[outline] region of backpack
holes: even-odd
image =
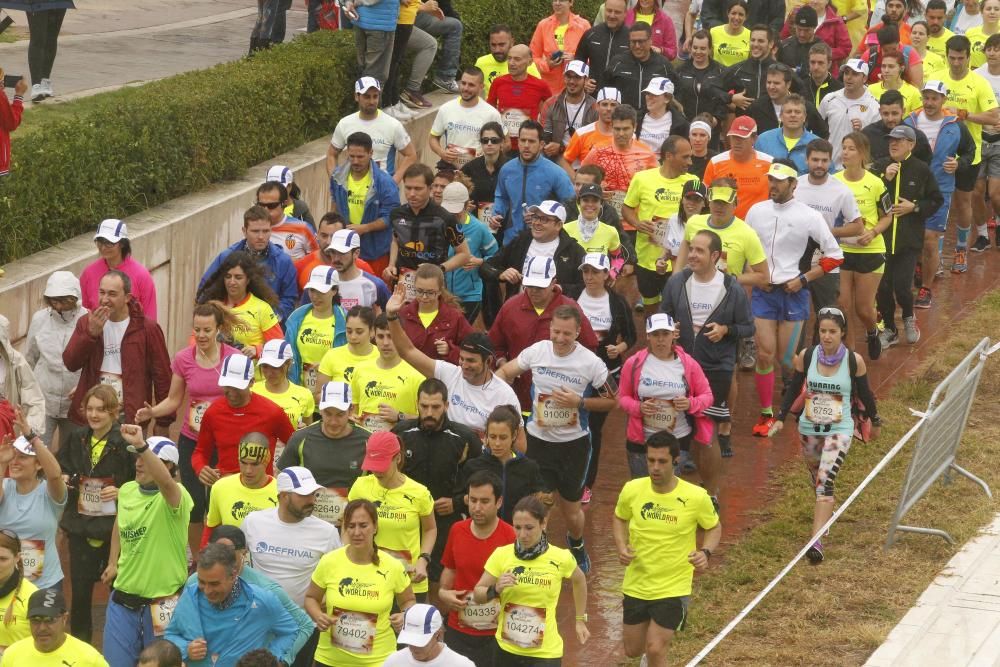
[[[848,359],[850,376],[852,380],[851,387],[851,413],[854,424],[854,430],[853,437],[863,442],[868,442],[871,438],[871,421],[866,412],[863,404],[858,396],[856,379],[858,368],[857,359],[854,353],[848,349]],[[804,405],[806,387],[804,383],[800,394],[792,405],[791,412],[795,413],[797,417],[801,415]],[[803,366],[806,374],[811,365],[813,354],[816,346],[810,346],[805,351]]]

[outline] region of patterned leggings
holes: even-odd
[[[817,498],[833,498],[835,480],[850,448],[852,441],[852,434],[842,434],[808,435],[800,434],[800,439],[803,456],[810,473],[816,492]]]

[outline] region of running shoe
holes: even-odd
[[[30,98],[32,102],[42,102],[45,98],[45,92],[43,87],[40,83],[32,85],[31,90]]]
[[[54,96],[51,80],[44,78],[41,81],[42,92],[46,98],[50,98]]]
[[[739,362],[740,368],[748,371],[756,367],[756,350],[755,341],[751,338],[741,339],[740,345]]]
[[[721,456],[725,458],[733,457],[734,453],[731,444],[731,435],[728,434],[724,435],[719,433],[718,438]]]
[[[432,84],[444,91],[451,94],[456,94],[460,93],[458,84],[454,79],[448,80],[435,75],[432,79]]]
[[[925,287],[921,287],[914,303],[914,308],[925,309],[929,309],[932,304],[932,293],[930,289]]]
[[[758,423],[752,428],[752,435],[755,437],[760,437],[765,438],[769,437],[771,429],[777,420],[775,419],[773,415],[765,414],[761,414]]]
[[[583,494],[581,498],[581,504],[589,504],[592,499],[592,492],[590,487],[584,487]]]
[[[953,264],[951,272],[955,274],[959,274],[967,272],[968,267],[967,264],[967,252],[964,248],[960,250],[956,250]]]
[[[823,545],[822,545],[821,541],[817,541],[806,551],[806,556],[810,563],[814,565],[821,563],[824,559]]]
[[[938,266],[935,272],[935,277],[941,277],[945,275],[945,270],[943,258],[939,256],[939,261]]]
[[[689,452],[681,450],[679,460],[675,472],[680,471],[676,474],[691,474],[697,472],[697,467]]]
[[[425,109],[430,108],[434,105],[423,97],[420,91],[415,91],[408,89],[404,89],[400,94],[400,98],[405,105],[411,108],[418,109]]]
[[[916,343],[920,340],[921,334],[915,315],[908,318],[903,318],[904,332],[905,332],[906,342],[911,345]]]
[[[899,336],[897,331],[886,328],[879,335],[880,340],[883,351],[886,350],[899,342]]]
[[[869,359],[873,361],[880,358],[882,351],[882,346],[877,329],[874,331],[867,333],[867,348]]]
[[[971,251],[979,253],[982,252],[991,247],[991,244],[987,236],[978,236],[975,242],[970,248]]]
[[[417,113],[409,108],[403,102],[398,102],[397,104],[384,108],[383,112],[401,122],[406,122],[416,117]]]
[[[566,537],[566,542],[580,569],[585,575],[590,573],[591,565],[591,561],[586,551],[582,538],[579,545],[575,546],[572,545],[570,537],[568,533]]]

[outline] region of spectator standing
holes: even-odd
[[[0,4],[1,9],[25,11],[29,30],[28,57],[29,72],[32,80],[31,101],[37,103],[54,96],[51,79],[54,63],[57,53],[57,42],[67,10],[76,8],[73,0],[3,0]],[[19,91],[15,87],[15,95],[23,96],[26,88]]]
[[[5,91],[0,91],[0,178],[8,176],[10,172],[11,141],[9,136],[19,127],[23,113],[23,98],[27,88],[27,84],[22,77],[16,84],[14,90],[14,96],[12,101],[8,99]]]
[[[30,624],[31,636],[20,640],[7,647],[0,662],[3,667],[15,667],[19,665],[71,664],[77,667],[108,667],[108,663],[97,650],[88,644],[66,633],[66,604],[62,592],[56,588],[51,590],[35,590],[27,601],[25,615],[31,620]]]
[[[587,20],[572,12],[574,0],[554,0],[551,4],[554,13],[538,22],[530,44],[533,61],[553,94],[558,95],[562,90],[564,84],[563,75],[566,64],[576,59],[575,55],[580,41],[584,34],[591,26]]]
[[[132,252],[126,224],[118,219],[108,219],[101,222],[93,239],[101,257],[86,267],[80,275],[80,288],[83,296],[82,303],[87,310],[94,311],[98,306],[100,281],[109,270],[116,269],[129,276],[132,287],[132,297],[141,307],[146,318],[153,322],[157,320],[157,305],[155,284],[149,271],[132,257]]]
[[[378,81],[385,81],[388,76],[400,6],[400,0],[377,0],[373,3],[358,3],[348,0],[344,6],[344,11],[353,22],[355,43],[358,65],[362,77],[370,77]]]
[[[326,164],[327,172],[332,177],[336,169],[339,156],[349,144],[348,139],[354,134],[360,132],[367,134],[372,142],[372,156],[379,169],[391,174],[398,185],[401,180],[402,174],[408,166],[416,162],[416,151],[407,132],[400,121],[380,110],[381,84],[379,78],[365,76],[356,80],[354,96],[360,110],[342,118],[336,125],[327,150]],[[383,4],[391,0],[379,0]]]
[[[508,58],[508,73],[496,78],[489,90],[487,102],[501,113],[503,127],[510,140],[512,150],[518,150],[519,130],[526,120],[536,121],[539,117],[543,103],[553,95],[552,90],[546,82],[537,76],[531,74],[528,68],[531,61],[531,50],[527,45],[519,44],[510,48]]]
[[[591,93],[595,90],[606,85],[605,74],[610,63],[616,56],[629,52],[629,25],[625,20],[628,0],[607,0],[604,4],[604,20],[596,22],[581,38],[576,50],[575,59],[588,64],[590,77],[587,83],[587,92]]]
[[[645,110],[643,95],[642,91],[646,88],[654,77],[666,77],[673,81],[677,78],[674,70],[666,56],[652,51],[652,28],[645,24],[640,23],[629,27],[629,52],[617,55],[608,66],[605,83],[621,92],[621,102],[628,104],[638,110]]]
[[[438,110],[428,140],[428,147],[445,162],[459,169],[481,153],[480,132],[487,122],[502,122],[498,111],[481,98],[484,79],[483,72],[474,67],[463,71],[459,85],[459,97],[443,104]]]
[[[277,181],[268,181],[258,187],[256,195],[257,204],[267,210],[271,229],[271,240],[283,248],[293,261],[297,261],[318,249],[318,246],[312,226],[302,221],[288,216],[284,210],[291,204],[291,199],[286,186]]]
[[[170,383],[170,361],[162,331],[158,325],[145,317],[140,306],[131,300],[129,276],[113,269],[100,280],[100,305],[85,318],[80,318],[63,354],[63,360],[68,371],[82,371],[70,408],[70,416],[78,425],[83,423],[82,399],[87,390],[98,383],[111,385],[124,409],[122,415],[126,421],[132,421],[138,410],[148,403],[161,401],[168,396]],[[160,417],[156,422],[158,430],[165,431],[173,421],[173,417]]]
[[[62,356],[78,321],[89,311],[80,304],[81,294],[79,281],[70,271],[55,271],[48,277],[42,298],[47,306],[33,314],[26,338],[24,358],[30,366],[45,399],[45,419],[43,441],[51,447],[58,427],[61,438],[66,436],[73,423],[69,417],[70,397],[79,382],[79,372],[68,371],[63,362]],[[58,451],[58,445],[52,449]]]
[[[449,94],[458,94],[460,90],[456,80],[459,64],[463,24],[449,3],[432,0],[421,0],[415,22],[415,28],[422,30],[434,38],[442,38],[441,56],[432,79],[432,84]]]

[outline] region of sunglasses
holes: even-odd
[[[502,143],[502,139],[498,137],[483,137],[480,139],[480,143],[485,145],[490,144],[498,145]]]
[[[846,323],[846,318],[843,312],[839,308],[833,307],[824,307],[819,310],[816,317],[829,316],[838,319],[842,323]]]
[[[269,210],[273,210],[277,208],[282,206],[282,202],[266,202],[268,203],[257,201],[255,205],[261,206]]]

